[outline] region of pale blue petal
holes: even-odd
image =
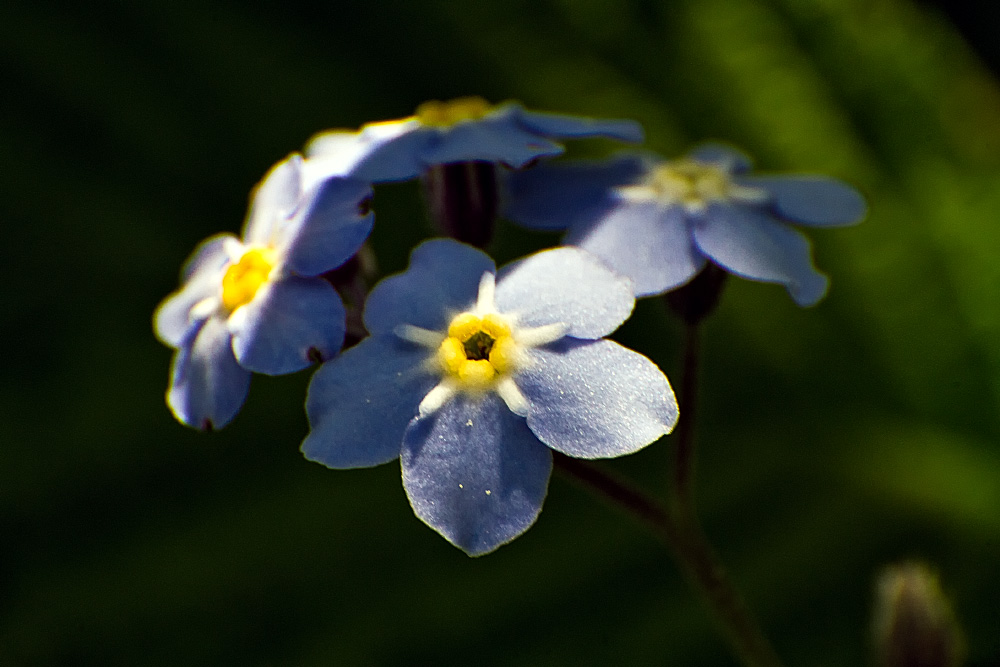
[[[230,258],[225,247],[228,242],[238,242],[234,236],[227,234],[221,234],[210,238],[200,244],[184,267],[183,274],[185,281],[180,290],[173,293],[161,302],[154,314],[154,328],[157,338],[170,347],[179,348],[192,326],[196,324],[190,316],[192,307],[207,298],[220,296],[222,273]]]
[[[588,341],[564,339],[530,352],[532,364],[517,375],[515,382],[529,402],[528,426],[540,440],[553,449],[577,458],[606,458],[632,453],[646,446],[672,430],[678,415],[676,400],[666,377],[648,358],[608,340]]]
[[[206,239],[200,243],[192,254],[186,261],[182,270],[181,277],[182,282],[187,281],[198,273],[218,271],[226,262],[232,259],[232,249],[237,248],[242,248],[242,244],[235,235],[227,233],[220,233]]]
[[[608,269],[598,258],[578,248],[562,247],[541,252],[507,266],[498,273],[496,292],[496,304],[499,312],[516,315],[519,326],[534,327],[559,323],[566,325],[566,334],[580,338],[598,338],[612,332],[631,314],[634,304],[631,282]]]
[[[376,466],[399,457],[403,435],[408,423],[416,415],[419,402],[435,385],[439,379],[424,370],[423,364],[429,354],[428,350],[402,341],[391,335],[369,337],[319,368],[311,379],[305,405],[311,429],[301,447],[306,458],[336,469]]]
[[[774,211],[782,217],[799,223],[818,227],[847,225],[859,222],[865,216],[867,209],[865,200],[857,190],[839,180],[818,176],[747,176],[739,180],[740,184],[764,189],[771,195]]]
[[[431,416],[414,420],[406,430],[401,457],[404,486],[416,515],[452,543],[473,556],[488,553],[519,536],[534,523],[542,507],[552,466],[551,453],[528,429],[523,418],[515,416],[497,396],[488,394],[477,399],[458,395]]]
[[[520,105],[510,105],[520,124],[531,132],[544,136],[559,139],[598,137],[606,137],[632,143],[641,143],[645,137],[642,127],[637,121],[623,119],[596,119],[585,117],[524,110]]]
[[[812,263],[809,241],[800,232],[752,208],[716,204],[711,206],[694,227],[694,239],[703,253],[727,270],[746,278],[785,285],[793,299],[800,306],[813,305],[823,297],[827,288],[827,279],[815,269]]]
[[[228,424],[240,409],[248,391],[251,373],[237,363],[232,351],[229,333],[224,319],[212,317],[205,320],[192,328],[187,339],[175,355],[171,371],[171,384],[167,394],[168,405],[177,419],[188,426],[204,430],[218,429]]]
[[[705,258],[693,243],[688,218],[682,206],[665,207],[655,202],[623,202],[599,221],[588,225],[575,226],[568,231],[563,243],[580,247],[596,255],[615,271],[633,280],[634,294],[639,297],[662,293],[686,283],[705,265]]]
[[[688,154],[688,157],[700,162],[714,164],[720,166],[730,173],[739,174],[749,171],[752,166],[752,162],[746,154],[732,147],[715,143],[707,143],[696,148]]]
[[[410,265],[407,271],[382,280],[372,291],[365,304],[364,319],[367,330],[374,334],[391,332],[397,325],[405,323],[433,331],[443,331],[454,315],[471,307],[476,301],[480,279],[485,272],[495,272],[495,264],[486,254],[470,246],[448,239],[435,239],[419,244],[411,254]]]
[[[240,364],[251,371],[273,375],[286,374],[300,370],[314,363],[315,359],[330,359],[338,353],[343,342],[345,329],[345,310],[339,295],[329,283],[322,279],[290,276],[266,285],[260,289],[253,299],[230,317],[230,328],[233,335],[233,349]]]
[[[460,122],[446,128],[432,128],[437,134],[436,140],[425,151],[422,157],[427,166],[469,161],[483,161],[500,162],[513,167],[520,167],[533,159],[561,154],[565,149],[560,145],[524,129],[509,115],[491,114],[479,120]]]
[[[374,214],[361,204],[373,195],[368,183],[353,179],[331,178],[318,185],[316,190],[306,196],[310,201],[309,207],[302,207],[287,227],[287,231],[279,241],[285,253],[285,265],[289,270],[304,276],[315,276],[340,266],[355,254],[370,234],[374,220]]]
[[[308,157],[306,170],[311,181],[332,176],[352,177],[372,183],[409,180],[424,172],[425,165],[421,158],[436,134],[414,119],[367,124],[358,133],[331,132],[318,135],[312,139],[306,149]]]
[[[256,188],[242,238],[248,243],[260,245],[272,245],[282,226],[295,211],[299,203],[302,190],[301,175],[302,157],[297,154],[292,154],[285,160],[276,164],[268,173]]]
[[[556,230],[592,222],[602,217],[620,202],[613,188],[636,182],[647,170],[647,161],[639,155],[625,155],[599,162],[546,162],[520,171],[508,172],[505,178],[506,196],[504,216],[519,225],[540,230]]]

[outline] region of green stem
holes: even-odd
[[[689,578],[700,592],[720,623],[733,651],[747,667],[778,667],[781,663],[705,536],[696,512],[694,496],[695,465],[696,461],[695,441],[698,383],[700,360],[700,330],[698,322],[686,323],[683,368],[678,400],[681,407],[680,418],[675,431],[676,437],[672,484],[669,491],[670,516],[677,539],[674,546],[678,561]]]
[[[593,463],[555,453],[554,461],[556,468],[587,488],[625,510],[652,530],[669,548],[678,564],[715,616],[733,651],[747,667],[780,667],[781,663],[761,631],[707,540],[695,513],[693,495],[695,452],[694,446],[695,412],[699,358],[699,333],[697,324],[689,324],[686,335],[684,366],[679,395],[682,416],[675,430],[675,455],[669,508],[624,480],[598,467]]]

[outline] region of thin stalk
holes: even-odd
[[[700,358],[700,328],[698,322],[687,322],[686,327],[682,377],[679,392],[680,417],[675,432],[676,436],[672,483],[669,489],[670,516],[677,539],[675,552],[682,568],[699,591],[720,624],[734,652],[747,667],[779,667],[781,663],[705,536],[696,512],[694,490],[696,457],[695,440]]]
[[[696,515],[693,497],[695,457],[694,441],[700,332],[696,323],[691,323],[686,331],[685,352],[679,397],[682,415],[675,430],[675,454],[669,508],[623,479],[589,462],[554,453],[554,467],[584,487],[621,508],[644,524],[665,543],[682,570],[715,617],[733,652],[746,667],[780,667],[781,663],[760,629],[704,534]]]

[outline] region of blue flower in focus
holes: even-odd
[[[643,134],[640,124],[629,120],[601,120],[528,111],[513,101],[494,107],[481,98],[468,97],[445,102],[432,101],[422,104],[413,116],[397,120],[367,124],[358,131],[331,131],[319,134],[310,141],[305,151],[312,162],[322,163],[326,172],[347,175],[372,182],[401,181],[415,178],[432,166],[458,162],[481,161],[501,163],[518,168],[535,159],[561,154],[565,149],[556,140],[600,136],[635,142],[642,142]]]
[[[496,273],[492,260],[480,251],[451,240],[431,240],[415,248],[408,271],[382,281],[368,297],[364,317],[371,336],[323,366],[312,376],[306,406],[312,430],[301,446],[306,457],[334,468],[368,467],[401,458],[404,487],[417,516],[471,556],[488,553],[523,533],[538,518],[552,467],[552,450],[578,458],[614,457],[635,452],[669,432],[677,419],[677,406],[667,378],[649,359],[602,337],[612,332],[629,316],[635,303],[627,280],[613,274],[591,255],[575,248],[560,248],[533,255]]]
[[[839,226],[858,222],[866,213],[865,201],[855,189],[839,181],[819,176],[767,176],[750,174],[750,161],[738,151],[716,145],[705,145],[681,160],[669,161],[646,155],[625,155],[604,162],[580,164],[547,164],[509,175],[507,217],[526,227],[551,230],[566,229],[564,243],[588,249],[612,268],[633,280],[637,297],[663,293],[686,283],[710,260],[728,271],[749,279],[783,284],[799,306],[815,305],[826,292],[828,279],[813,266],[809,240],[788,223],[817,227]]]
[[[157,338],[175,350],[167,402],[179,422],[205,430],[222,427],[234,417],[246,397],[251,371],[275,375],[293,372],[338,353],[344,338],[345,310],[338,293],[319,275],[344,263],[359,249],[371,230],[374,216],[366,210],[371,187],[359,181],[325,177],[306,166],[300,155],[293,155],[273,168],[256,189],[242,239],[224,233],[204,240],[182,270],[182,287],[163,301],[153,317]]]

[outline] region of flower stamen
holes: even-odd
[[[465,312],[456,316],[449,325],[447,336],[439,345],[436,356],[440,369],[463,389],[475,392],[491,389],[499,377],[511,372],[515,368],[518,347],[512,336],[511,326],[498,313],[488,313],[482,316],[469,312]]]
[[[763,203],[768,197],[764,190],[734,183],[728,171],[720,165],[685,158],[668,162],[652,167],[639,183],[622,187],[617,190],[622,197],[635,201],[655,201],[664,206],[682,205],[689,213],[703,212],[712,202],[735,201],[746,203]]]
[[[267,248],[252,248],[243,253],[239,260],[228,267],[222,279],[222,303],[226,310],[231,313],[252,300],[260,288],[267,280],[275,264],[274,252]]]
[[[460,122],[480,119],[492,109],[491,105],[482,97],[470,96],[444,102],[435,100],[425,102],[418,106],[414,116],[424,125],[434,127],[450,127]]]

